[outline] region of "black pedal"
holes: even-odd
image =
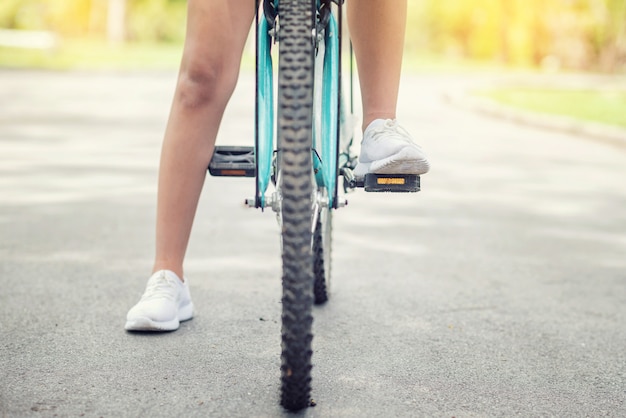
[[[213,156],[208,167],[209,171],[212,176],[241,177],[255,177],[256,173],[255,154],[254,147],[240,146],[216,146]]]
[[[365,175],[363,183],[364,190],[367,192],[390,192],[401,193],[416,192],[420,191],[420,175],[398,175],[376,174],[369,173]]]

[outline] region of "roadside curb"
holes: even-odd
[[[471,95],[467,93],[453,92],[444,92],[444,101],[451,105],[456,107],[523,125],[599,140],[626,149],[626,129],[599,123],[591,122],[564,116],[544,114],[515,108],[501,104],[491,99]]]

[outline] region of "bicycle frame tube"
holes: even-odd
[[[324,60],[321,64],[321,74],[316,77],[321,83],[321,105],[319,109],[321,121],[320,132],[321,140],[314,144],[312,155],[317,186],[327,188],[329,199],[329,207],[334,207],[337,194],[337,164],[339,140],[339,107],[340,35],[336,17],[332,14],[324,33],[324,38],[318,59]],[[263,13],[257,18],[256,39],[256,130],[255,134],[256,180],[256,208],[266,208],[265,195],[271,180],[274,145],[274,112],[273,69],[271,53],[272,38],[269,34],[270,24]],[[279,3],[275,0],[274,5]]]
[[[329,199],[329,207],[334,207],[334,200],[336,196],[337,178],[338,128],[339,73],[339,36],[337,23],[334,15],[331,15],[328,25],[325,31],[325,40],[323,74],[322,99],[322,133],[321,150],[316,150],[321,154],[324,185],[328,191]]]
[[[265,195],[271,178],[272,158],[274,147],[274,113],[273,80],[273,69],[271,55],[271,38],[269,34],[269,25],[265,16],[261,15],[257,20],[256,36],[257,40],[256,49],[256,81],[257,87],[256,108],[255,151],[256,171],[256,207],[265,208]]]

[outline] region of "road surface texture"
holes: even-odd
[[[471,82],[471,78],[426,74],[405,77],[400,102],[400,118],[429,153],[433,171],[422,178],[422,192],[411,195],[367,194],[361,191],[348,195],[349,205],[335,214],[332,301],[315,311],[313,396],[318,405],[296,415],[306,417],[486,417],[539,416],[574,417],[626,417],[626,150],[590,139],[513,124],[446,105],[442,92]],[[290,416],[279,407],[280,262],[278,229],[273,213],[243,208],[243,200],[254,193],[252,180],[208,178],[197,214],[186,266],[197,315],[172,334],[129,334],[123,330],[126,312],[139,298],[150,273],[154,243],[155,202],[159,149],[175,81],[174,73],[60,73],[0,71],[0,417],[271,417]],[[245,73],[225,116],[220,144],[252,144],[253,79]]]

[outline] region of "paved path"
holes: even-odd
[[[450,76],[407,77],[401,99],[401,118],[429,152],[434,170],[423,178],[423,191],[414,196],[351,194],[349,207],[335,213],[333,301],[315,312],[314,397],[318,405],[299,415],[313,417],[626,416],[626,379],[626,151],[574,136],[513,125],[449,107],[440,93],[459,81]],[[136,335],[123,332],[125,311],[139,298],[151,265],[158,151],[174,82],[174,74],[50,73],[0,71],[0,416],[274,417],[286,415],[278,405],[280,291],[278,233],[273,215],[243,208],[241,202],[253,192],[251,182],[214,178],[207,181],[191,241],[187,269],[198,313],[177,332],[163,335]],[[221,143],[242,143],[251,138],[252,80],[245,74],[226,117]]]

